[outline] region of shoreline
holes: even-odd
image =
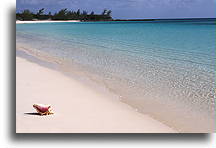
[[[81,82],[74,78],[68,77],[61,72],[42,66],[36,62],[37,63],[30,61],[27,59],[16,55],[17,73],[17,111],[16,115],[17,119],[17,124],[16,132],[19,133],[62,133],[161,133],[177,132],[164,124],[144,114],[135,111],[135,109],[119,100],[116,95],[112,94],[104,89],[99,89],[94,86],[86,85],[86,83]],[[31,105],[37,103],[51,104],[56,112],[53,116],[43,117],[26,114],[35,112]],[[67,103],[63,102],[58,98],[63,98]],[[43,127],[37,125],[42,123]],[[61,122],[65,123],[62,125],[59,123]],[[63,90],[61,86],[65,86]],[[78,99],[70,99],[72,98],[80,98]],[[70,91],[75,89],[75,92]],[[58,83],[58,86],[54,85]]]
[[[38,23],[56,23],[60,22],[58,23],[67,22],[80,22],[82,21],[76,20],[61,20],[57,21],[53,20],[45,20],[31,21],[17,21],[16,19],[16,24],[25,24]]]
[[[154,18],[151,18],[147,19],[117,19],[109,20],[107,21],[113,22],[129,22],[138,21],[142,22],[143,20],[143,22],[150,21],[150,22],[155,21],[180,21],[185,20],[189,21],[194,20],[215,20],[216,18],[174,18],[168,19],[170,18],[158,19]],[[16,20],[16,24],[24,24],[39,23],[49,23],[64,22],[83,22],[80,20],[44,20],[28,21],[24,21]],[[86,22],[101,22],[99,21],[83,21]],[[106,21],[108,20],[104,20]]]

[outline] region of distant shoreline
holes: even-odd
[[[170,20],[216,20],[216,18],[172,18],[160,19],[156,18],[158,19],[154,18],[156,19],[152,18],[154,19],[114,19],[110,21],[158,21],[165,20],[163,21]]]
[[[103,21],[107,21],[113,22],[118,21],[180,21],[185,20],[189,21],[191,20],[195,21],[193,20],[216,20],[216,18],[175,18],[173,19],[120,19],[106,20]],[[75,20],[34,20],[26,21],[16,20],[16,24],[34,23],[44,23],[59,22],[102,22],[100,21],[91,21]]]
[[[62,20],[58,21],[52,20],[44,20],[30,21],[22,21],[16,20],[16,24],[22,24],[35,23],[46,23],[59,22],[81,22],[78,20]]]

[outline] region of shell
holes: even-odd
[[[38,104],[34,104],[33,106],[40,115],[47,115],[54,114],[52,111],[51,106],[50,105]]]

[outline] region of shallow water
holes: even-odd
[[[33,51],[33,53],[38,53],[43,52],[68,64],[68,70],[74,64],[79,65],[81,71],[85,71],[87,76],[101,84],[106,86],[109,90],[119,95],[121,100],[136,108],[141,112],[146,113],[172,127],[182,132],[214,132],[215,102],[215,51],[216,47],[215,43],[216,25],[216,20],[205,20],[181,21],[167,21],[145,22],[100,22],[60,23],[24,24],[17,24],[16,27],[17,46]]]

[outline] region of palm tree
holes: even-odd
[[[23,20],[32,20],[33,18],[33,14],[30,10],[26,9],[21,13],[21,18],[22,16]]]
[[[90,14],[92,17],[94,15],[94,11],[93,10]]]
[[[79,17],[80,13],[80,9],[77,10],[77,14]]]
[[[44,12],[44,8],[43,8],[39,10],[37,14],[40,15],[42,15]]]
[[[112,11],[110,9],[108,12],[107,10],[107,14],[110,18],[111,16]]]
[[[104,9],[102,13],[102,15],[106,15],[107,11],[107,9]]]

